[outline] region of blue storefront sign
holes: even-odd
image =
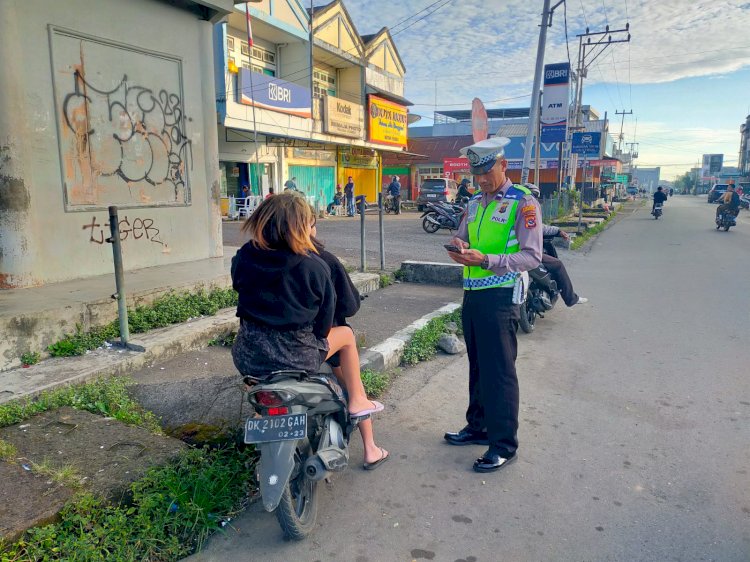
[[[571,152],[583,156],[589,156],[598,157],[600,152],[601,134],[600,132],[580,132],[576,133],[573,133],[572,138]]]
[[[312,118],[311,106],[312,100],[310,89],[290,82],[241,68],[239,70],[240,94],[239,98],[241,103],[306,118]]]

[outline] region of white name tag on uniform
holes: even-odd
[[[513,206],[513,202],[503,199],[497,206],[492,214],[491,221],[496,223],[503,224],[507,224],[509,220],[511,211]]]

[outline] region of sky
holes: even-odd
[[[583,101],[610,118],[610,133],[619,136],[622,117],[614,112],[633,111],[624,118],[623,133],[625,143],[638,142],[638,167],[662,166],[662,178],[669,180],[697,165],[703,153],[723,153],[725,165],[737,166],[740,139],[739,128],[750,112],[750,37],[746,32],[750,17],[750,0],[567,0],[556,9],[548,31],[545,58],[546,64],[571,61],[575,68],[578,50],[577,34],[584,33],[587,26],[593,31],[622,29],[629,23],[630,42],[611,45],[593,62],[584,81]],[[406,68],[406,97],[415,104],[409,111],[424,116],[419,124],[430,125],[434,109],[470,109],[472,98],[480,97],[488,108],[529,106],[543,0],[344,0],[360,34],[374,33],[384,26],[389,27]]]

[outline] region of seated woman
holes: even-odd
[[[340,183],[337,186],[337,191],[334,196],[332,202],[328,204],[327,211],[328,215],[333,214],[334,207],[341,206],[343,202],[344,195],[341,189]]]
[[[355,417],[383,411],[383,405],[367,398],[360,376],[359,359],[355,338],[351,328],[344,326],[333,327],[336,297],[328,266],[321,260],[311,239],[315,216],[304,198],[293,192],[286,192],[264,200],[242,227],[252,238],[239,250],[232,263],[233,286],[239,294],[238,315],[242,321],[232,351],[235,366],[242,374],[260,376],[276,370],[302,370],[316,374],[322,362],[338,352],[342,368],[340,382],[347,389],[349,414]],[[388,452],[375,444],[371,418],[358,423],[364,446],[364,467],[370,470],[388,459]]]

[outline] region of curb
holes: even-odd
[[[83,383],[97,378],[128,374],[159,361],[170,359],[184,352],[203,347],[211,340],[238,329],[238,321],[235,307],[220,311],[215,315],[150,331],[135,339],[131,339],[130,343],[144,347],[144,352],[124,350],[114,346],[92,351],[82,356],[53,358],[47,359],[29,368],[15,368],[0,373],[3,385],[0,391],[0,404],[16,399],[34,396],[57,387]],[[363,295],[379,289],[379,274],[358,273],[351,276],[355,285]]]
[[[461,307],[461,303],[455,302],[444,306],[418,319],[405,328],[397,332],[392,336],[370,348],[360,357],[360,368],[378,371],[393,369],[399,365],[405,348],[416,330],[422,328],[432,319],[452,312]]]

